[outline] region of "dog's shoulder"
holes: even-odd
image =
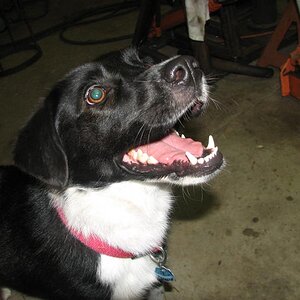
[[[23,227],[14,226],[18,223],[26,222],[28,226],[29,224],[28,220],[33,220],[34,216],[30,214],[35,207],[41,207],[45,205],[46,201],[45,197],[47,189],[45,185],[35,178],[19,169],[18,167],[12,165],[8,166],[0,166],[0,226],[10,228],[9,232],[14,232],[15,235],[22,235]],[[0,231],[1,235],[6,235],[6,231]]]
[[[20,169],[12,165],[8,166],[0,166],[0,203],[4,203],[5,199],[9,198],[11,203],[11,199],[16,195],[15,191],[17,190],[19,194],[20,193],[25,190],[30,186],[32,186],[36,184],[36,179],[20,170]]]

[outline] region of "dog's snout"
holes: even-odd
[[[189,82],[190,79],[195,69],[199,69],[199,65],[195,58],[194,58],[190,56],[179,56],[168,62],[165,66],[163,75],[165,80],[170,83],[180,84],[183,83]]]

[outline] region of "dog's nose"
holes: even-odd
[[[200,71],[199,66],[199,65],[196,59],[190,56],[179,56],[168,62],[165,66],[164,74],[164,78],[168,83],[183,84],[189,82],[196,68]]]

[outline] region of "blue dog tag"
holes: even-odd
[[[163,266],[159,266],[155,268],[156,277],[157,276],[159,280],[166,281],[173,281],[175,277],[171,270]]]

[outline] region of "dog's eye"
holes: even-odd
[[[97,104],[103,102],[105,99],[107,94],[107,90],[101,86],[93,85],[87,91],[85,97],[86,102],[91,105]]]

